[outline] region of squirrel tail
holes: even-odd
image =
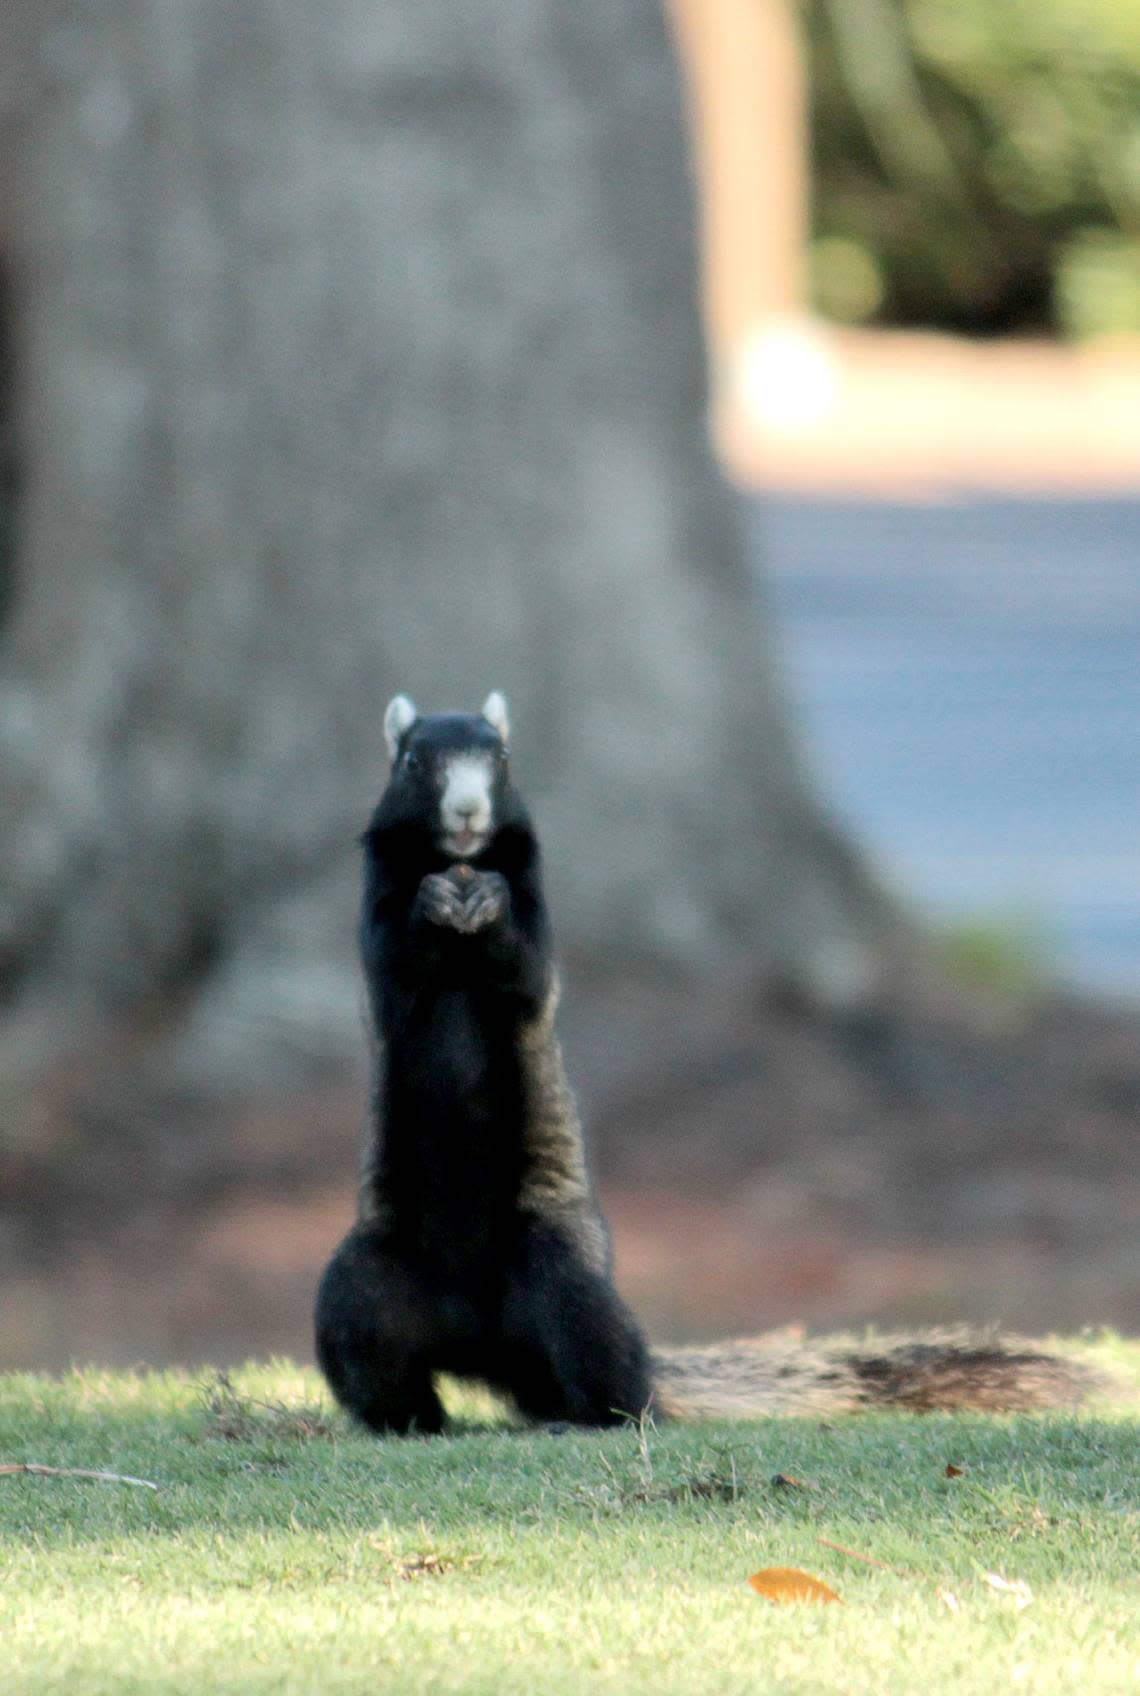
[[[983,1333],[939,1331],[907,1337],[799,1339],[786,1331],[710,1345],[654,1348],[652,1362],[656,1406],[664,1416],[682,1419],[759,1417],[774,1414],[825,1414],[879,1407],[928,1411],[960,1409],[991,1412],[1073,1407],[1102,1384],[1094,1370],[1029,1340]]]

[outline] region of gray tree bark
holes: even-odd
[[[110,1018],[140,1029],[153,1064],[188,1086],[295,1079],[308,1062],[356,1053],[361,1034],[353,947],[355,836],[383,779],[380,715],[397,688],[429,708],[475,707],[493,685],[511,696],[519,777],[538,817],[562,950],[575,960],[707,970],[742,964],[844,999],[867,988],[895,920],[806,785],[736,510],[707,448],[690,195],[678,74],[658,0],[328,0],[318,8],[292,0],[16,0],[0,17],[3,258],[9,274],[21,487],[15,588],[2,634],[2,947],[12,1058],[38,1064]]]

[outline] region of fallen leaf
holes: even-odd
[[[1034,1598],[1030,1587],[1024,1579],[1008,1580],[998,1573],[984,1573],[980,1576],[986,1585],[996,1592],[1009,1596],[1019,1610],[1031,1605]]]
[[[794,1475],[778,1472],[772,1476],[770,1482],[774,1487],[783,1488],[795,1488],[809,1490],[818,1490],[818,1485],[813,1482],[802,1479]]]
[[[841,1601],[839,1595],[820,1579],[799,1569],[784,1567],[771,1567],[753,1574],[747,1582],[760,1595],[771,1601],[783,1603],[792,1602],[828,1603]]]
[[[404,1580],[426,1575],[440,1575],[446,1572],[452,1563],[443,1559],[437,1554],[429,1552],[411,1555],[400,1560],[396,1566],[397,1575]]]
[[[947,1463],[945,1470],[945,1476],[948,1478],[954,1478],[963,1476],[966,1469],[953,1463]]]

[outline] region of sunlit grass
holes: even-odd
[[[461,1428],[449,1439],[375,1441],[332,1412],[317,1375],[280,1362],[233,1373],[219,1436],[218,1389],[183,1375],[81,1374],[0,1378],[0,1460],[107,1470],[155,1481],[160,1489],[47,1476],[0,1476],[0,1628],[4,1689],[25,1696],[118,1692],[426,1692],[549,1693],[918,1692],[1123,1692],[1140,1688],[1140,1500],[1136,1416],[1121,1400],[1074,1415],[1019,1417],[869,1415],[560,1435],[514,1429],[489,1400],[451,1395]],[[748,1575],[767,1565],[800,1566],[825,1578],[843,1597],[842,1607],[773,1606],[747,1588]],[[1140,1369],[1140,1345],[1104,1342],[1097,1354],[1126,1371]],[[987,1573],[1026,1583],[1029,1595],[992,1588]]]

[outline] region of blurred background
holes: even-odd
[[[1140,1325],[1140,784],[1140,10],[1133,0],[603,0],[328,0],[7,0],[0,27],[0,1365],[228,1361],[285,1350],[307,1359],[314,1280],[351,1217],[366,1086],[364,1013],[354,954],[358,832],[385,778],[380,718],[396,689],[428,708],[474,708],[492,686],[511,696],[516,773],[538,820],[566,979],[564,1033],[629,1299],[655,1335],[695,1337],[774,1326],[993,1320],[1031,1329]]]

